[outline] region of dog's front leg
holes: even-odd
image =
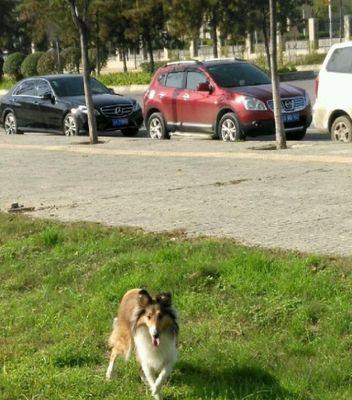
[[[145,377],[149,385],[152,392],[155,384],[155,378],[152,369],[145,363],[142,364],[142,369]]]
[[[153,386],[152,391],[153,396],[157,399],[161,397],[155,397],[160,395],[159,394],[159,393],[162,386],[170,374],[172,370],[173,365],[166,365],[161,371]]]

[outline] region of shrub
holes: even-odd
[[[2,82],[4,73],[3,70],[4,60],[2,56],[0,54],[0,82]]]
[[[4,63],[3,69],[4,73],[8,75],[12,78],[16,80],[18,80],[22,78],[21,71],[21,65],[25,57],[22,53],[17,52],[9,55],[6,59]]]
[[[61,63],[64,70],[68,72],[72,73],[76,72],[79,73],[80,67],[81,57],[81,53],[80,49],[74,47],[70,47],[63,50],[62,49],[61,56]]]
[[[326,54],[320,54],[316,52],[312,52],[312,53],[306,55],[300,58],[297,62],[298,65],[311,65],[322,64],[326,56]]]
[[[43,52],[37,52],[35,53],[29,54],[23,61],[21,65],[21,73],[24,77],[28,77],[38,75],[37,69],[37,65],[39,60],[43,54]]]
[[[49,50],[49,51],[43,54],[42,55],[38,61],[37,66],[37,71],[39,75],[55,74],[59,72],[57,56],[56,52],[52,50]]]

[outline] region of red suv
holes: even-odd
[[[252,64],[239,60],[214,60],[203,62],[197,61],[170,63],[158,69],[144,97],[144,114],[147,130],[150,137],[156,139],[170,139],[170,132],[176,131],[197,132],[207,132],[212,133],[214,138],[219,138],[225,141],[235,141],[243,139],[248,135],[265,134],[275,133],[271,82],[268,76],[259,68]],[[283,117],[287,140],[300,140],[304,138],[306,131],[312,120],[310,99],[305,90],[281,83],[281,93]]]

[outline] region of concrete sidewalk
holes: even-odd
[[[103,143],[92,147],[81,143],[87,139],[83,137],[69,139],[58,136],[28,135],[21,136],[0,136],[0,209],[5,210],[13,201],[37,208],[31,215],[75,221],[82,220],[96,221],[112,225],[128,225],[154,231],[182,229],[192,235],[209,235],[234,238],[247,244],[292,249],[311,252],[350,255],[352,251],[352,221],[349,198],[352,194],[352,145],[330,143],[325,136],[315,134],[308,135],[308,140],[291,144],[290,149],[285,151],[261,150],[272,142],[255,141],[240,143],[223,143],[217,141],[174,137],[169,141],[153,141],[145,138],[101,137]]]

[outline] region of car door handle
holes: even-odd
[[[40,104],[39,101],[37,101],[37,100],[33,102],[33,104],[38,105]]]
[[[189,94],[185,94],[182,96],[184,100],[189,100],[190,99],[190,95]]]

